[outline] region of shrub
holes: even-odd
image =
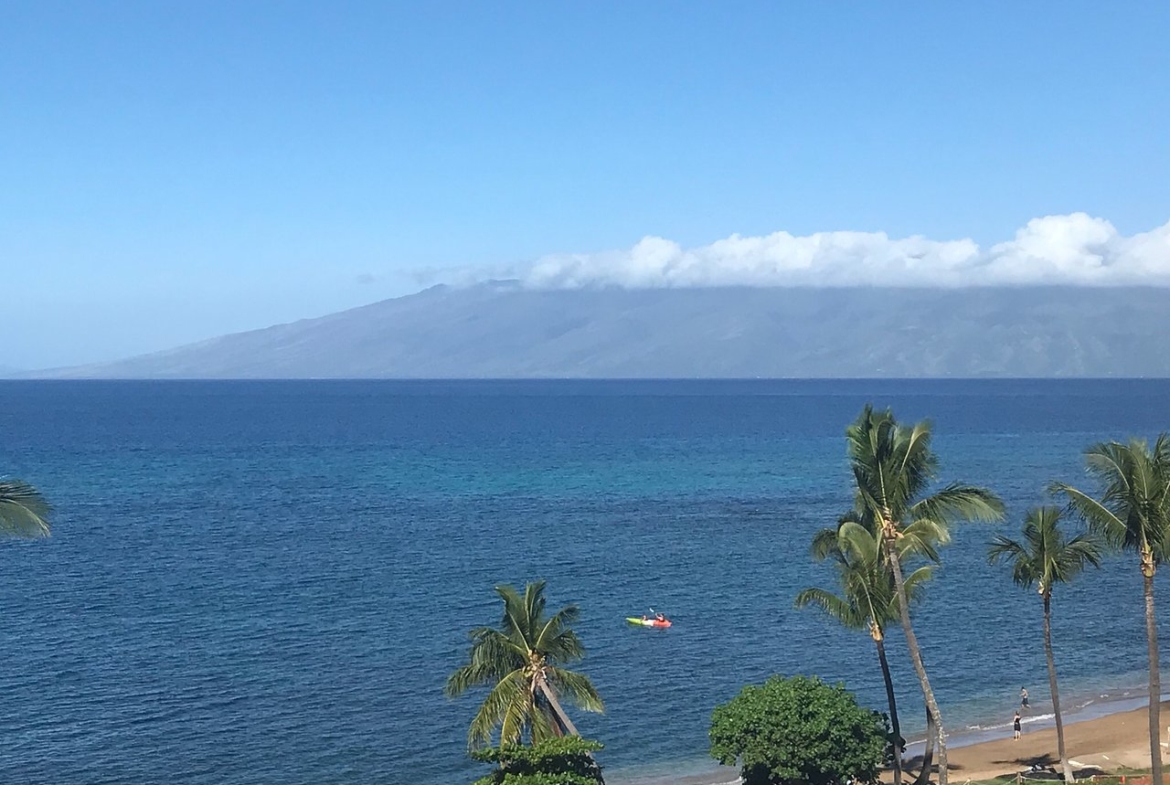
[[[476,781],[473,785],[604,785],[601,770],[591,754],[604,748],[601,743],[573,736],[540,741],[532,746],[511,745],[474,751],[470,755],[478,761],[499,764],[492,773]]]
[[[852,779],[861,783],[876,783],[887,745],[888,733],[884,716],[859,706],[852,695],[842,685],[830,686],[815,678],[774,676],[761,686],[747,686],[734,699],[714,709],[710,733],[711,755],[725,765],[739,765],[745,785],[838,785]]]

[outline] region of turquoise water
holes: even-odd
[[[808,538],[850,504],[842,431],[866,401],[892,405],[901,419],[934,418],[944,477],[990,485],[1009,503],[1012,529],[1053,478],[1083,482],[1079,452],[1092,441],[1170,429],[1170,381],[842,382],[447,382],[0,383],[0,470],[36,482],[58,506],[51,541],[2,545],[0,721],[8,746],[0,761],[0,782],[354,783],[450,783],[470,780],[478,770],[463,754],[474,698],[447,702],[441,684],[465,653],[467,629],[497,620],[493,584],[546,578],[552,603],[579,602],[587,671],[608,703],[605,716],[574,715],[583,732],[607,743],[602,759],[613,784],[712,771],[705,752],[709,712],[745,684],[775,673],[810,673],[845,682],[864,702],[883,709],[884,697],[871,642],[791,605],[795,592],[828,576],[806,557]],[[1021,685],[1027,685],[1040,716],[1047,698],[1038,601],[985,563],[985,544],[997,527],[962,527],[917,621],[928,664],[952,731],[985,732],[1009,721]],[[1144,650],[1139,581],[1133,564],[1114,562],[1056,597],[1054,628],[1062,677],[1071,703],[1086,709],[1140,695]],[[896,634],[889,646],[909,736],[920,730],[921,698]],[[677,623],[668,631],[630,628],[621,621],[650,607],[668,611]]]

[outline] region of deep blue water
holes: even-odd
[[[464,655],[468,628],[498,620],[493,584],[546,578],[551,604],[580,603],[588,672],[608,703],[605,717],[574,714],[582,731],[607,743],[602,759],[615,782],[658,770],[703,767],[709,712],[744,685],[775,673],[811,673],[846,682],[865,703],[885,708],[871,642],[791,605],[795,591],[829,577],[805,555],[811,533],[850,504],[842,431],[866,401],[892,405],[900,419],[934,418],[944,477],[989,485],[1008,500],[1009,524],[961,528],[917,621],[929,668],[952,729],[1007,722],[1022,684],[1042,711],[1048,692],[1039,635],[1040,603],[985,563],[985,544],[995,530],[1012,529],[1052,479],[1084,482],[1079,452],[1091,442],[1170,429],[1170,381],[845,382],[0,382],[0,472],[36,482],[56,504],[53,539],[0,545],[0,739],[0,782],[11,783],[459,783],[478,773],[463,753],[474,697],[448,702],[440,688]],[[1054,629],[1062,678],[1074,705],[1141,686],[1144,655],[1139,579],[1130,561],[1113,562],[1056,597]],[[908,727],[923,710],[896,633],[891,654]],[[621,619],[651,606],[668,611],[677,623],[669,632],[628,628]]]

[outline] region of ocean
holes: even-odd
[[[51,540],[0,545],[0,737],[0,783],[386,784],[441,785],[471,781],[484,768],[465,757],[466,731],[478,701],[443,697],[443,682],[467,653],[469,628],[499,621],[493,585],[546,579],[550,606],[578,603],[587,658],[577,667],[591,677],[607,704],[604,716],[572,714],[582,732],[607,744],[600,757],[612,785],[674,781],[684,775],[720,776],[705,751],[711,709],[771,674],[812,674],[844,684],[865,704],[884,711],[884,694],[871,641],[791,603],[799,588],[830,583],[831,573],[806,555],[811,535],[851,503],[843,430],[866,402],[893,407],[900,420],[933,419],[943,478],[987,485],[1005,497],[1010,517],[1003,525],[960,526],[915,623],[949,729],[959,739],[1007,727],[1024,685],[1039,716],[1049,711],[1038,596],[1012,586],[1007,570],[986,565],[986,542],[998,531],[1014,532],[1053,479],[1085,484],[1080,452],[1092,442],[1170,430],[1170,380],[952,381],[0,382],[0,473],[35,482],[55,505]],[[1067,710],[1085,713],[1141,702],[1145,660],[1140,579],[1132,558],[1114,558],[1053,598],[1054,635]],[[898,631],[891,632],[890,654],[908,737],[921,732],[923,707]],[[676,622],[670,630],[633,629],[623,618],[663,610]]]

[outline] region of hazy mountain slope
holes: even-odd
[[[827,289],[763,288],[531,291],[507,284],[487,284],[466,289],[438,288],[319,318],[218,338],[190,346],[116,362],[41,374],[58,377],[139,378],[286,378],[683,377],[1170,376],[1170,300],[1165,289],[1036,287],[945,290],[873,288]]]

